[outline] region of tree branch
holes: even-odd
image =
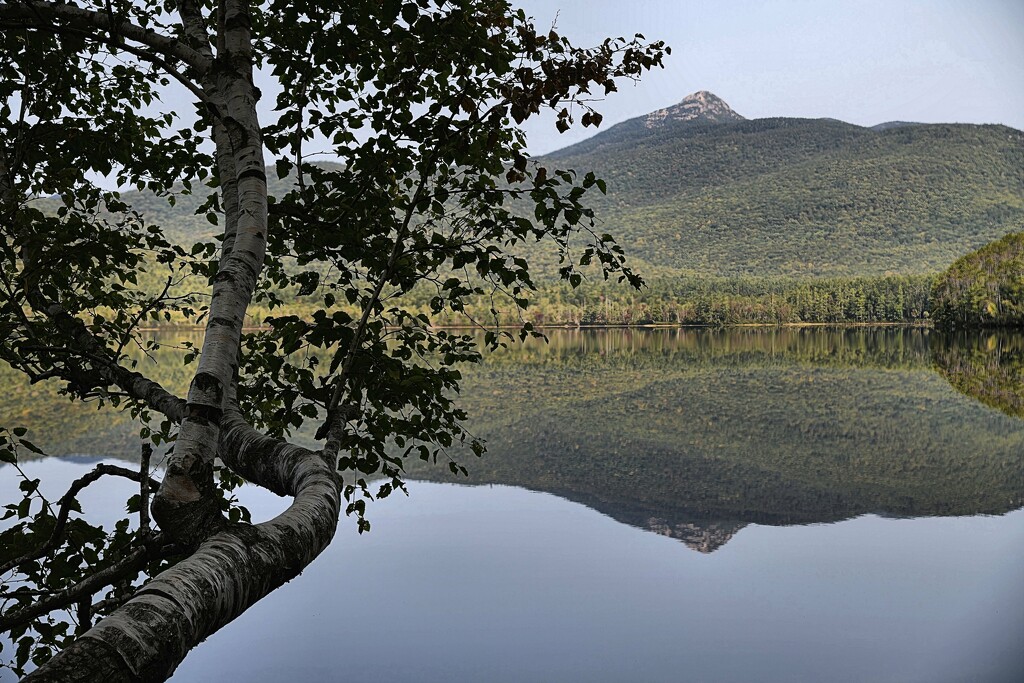
[[[139,473],[140,493],[140,505],[139,512],[140,522],[139,529],[141,534],[147,534],[151,531],[150,524],[150,492],[155,489],[151,486],[146,485],[147,480],[151,482],[153,481],[149,476],[149,471],[153,448],[150,443],[144,442],[142,445]]]
[[[171,38],[108,13],[90,10],[67,4],[34,0],[25,0],[16,3],[0,2],[0,28],[48,28],[59,31],[64,30],[85,31],[89,29],[106,34],[115,34],[123,38],[148,47],[173,61],[181,62],[201,73],[207,72],[212,64],[212,60],[176,38]],[[106,42],[105,37],[92,33],[94,38]]]
[[[138,574],[152,558],[150,550],[145,546],[139,546],[119,561],[66,589],[59,591],[20,610],[0,616],[0,633],[28,624],[34,619],[44,614],[67,607],[93,595],[100,590],[121,580]]]
[[[110,357],[108,348],[91,333],[82,321],[66,312],[59,304],[49,302],[37,291],[28,295],[28,302],[35,311],[45,314],[79,351],[86,356],[104,379],[117,386],[130,396],[143,402],[151,408],[163,414],[175,422],[181,422],[185,412],[185,404],[183,400],[167,391],[158,383],[137,372],[123,367],[114,359]],[[72,381],[68,373],[62,373],[63,377]]]
[[[279,494],[295,496],[291,506],[275,519],[256,525],[231,525],[204,540],[193,553],[140,588],[132,598],[26,678],[25,682],[94,680],[101,673],[106,681],[162,681],[169,677],[191,648],[221,628],[263,597],[296,576],[318,556],[334,537],[340,511],[339,484],[331,466],[319,454],[262,435],[249,427],[237,412],[228,411],[221,422],[221,448],[231,469]]]
[[[182,25],[192,47],[205,58],[212,61],[214,57],[212,50],[210,37],[206,29],[206,21],[198,4],[192,0],[179,0],[178,5],[178,11],[182,21]]]
[[[397,233],[384,271],[375,286],[370,298],[365,305],[345,357],[330,400],[327,407],[327,415],[323,424],[316,434],[316,438],[327,438],[325,452],[332,460],[340,448],[342,417],[338,410],[355,357],[362,344],[370,315],[380,299],[384,287],[391,278],[398,259],[402,255],[403,243],[417,204],[428,180],[425,170],[420,176],[416,190],[410,199],[403,222]]]
[[[142,473],[107,464],[99,464],[89,473],[74,481],[59,502],[59,511],[57,515],[57,520],[49,538],[41,546],[18,557],[0,565],[0,575],[17,566],[41,558],[57,548],[63,537],[71,506],[75,501],[79,492],[105,475],[125,477],[131,480],[140,482],[147,489],[156,490],[159,485],[158,481],[147,476],[144,479]]]

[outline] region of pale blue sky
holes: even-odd
[[[545,27],[557,18],[558,30],[579,45],[594,45],[605,37],[642,33],[649,39],[663,39],[674,49],[664,69],[647,75],[639,85],[624,87],[597,107],[606,116],[603,127],[675,103],[695,90],[711,90],[747,118],[774,116],[830,117],[865,126],[891,120],[938,122],[1003,123],[1024,130],[1024,0],[520,0],[512,0]],[[531,153],[542,154],[593,134],[593,128],[559,135],[549,121],[528,125]]]

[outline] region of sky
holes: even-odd
[[[1024,130],[1024,0],[634,0],[512,0],[543,27],[556,23],[560,33],[581,47],[595,45],[605,38],[643,33],[648,40],[663,40],[673,49],[664,69],[649,73],[636,85],[625,84],[596,107],[605,117],[602,128],[676,103],[692,92],[707,89],[725,100],[736,112],[748,118],[776,116],[828,117],[866,126],[888,121],[1000,123]],[[595,134],[592,127],[558,135],[551,118],[527,125],[530,152],[537,156]]]
[[[1024,131],[1024,0],[510,0],[544,29],[552,25],[579,47],[595,46],[607,38],[643,33],[649,41],[663,40],[673,49],[662,68],[645,74],[639,83],[621,82],[619,91],[594,105],[605,116],[601,129],[679,102],[689,93],[711,90],[745,118],[782,116],[838,119],[866,127],[887,121],[1001,123]],[[528,151],[536,156],[558,149],[600,132],[577,125],[562,135],[556,131],[553,115],[527,120]],[[171,105],[184,125],[191,125],[192,96],[171,86],[157,111]],[[264,93],[260,108],[264,121],[271,120],[276,87],[266,77],[256,77]],[[115,187],[113,179],[97,179],[102,186]]]

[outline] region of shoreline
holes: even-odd
[[[692,330],[753,328],[762,329],[807,328],[902,328],[935,329],[935,325],[931,321],[909,322],[798,322],[776,323],[738,323],[718,325],[702,324],[647,323],[629,324],[612,324],[608,323],[590,324],[557,323],[547,324],[534,324],[534,330],[592,330],[615,329],[688,329]],[[155,332],[181,330],[186,331],[201,332],[205,330],[205,326],[195,325],[167,325],[161,326],[137,328],[143,332]],[[480,326],[467,324],[453,324],[451,325],[433,325],[432,329],[469,330],[484,329]],[[521,325],[499,325],[485,329],[507,330],[521,330]],[[243,326],[242,330],[248,332],[272,329],[268,326]]]

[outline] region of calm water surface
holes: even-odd
[[[360,536],[344,521],[335,543],[298,579],[270,596],[190,654],[174,680],[563,681],[1018,681],[1024,667],[1024,337],[1004,334],[954,338],[913,330],[811,330],[558,332],[549,343],[496,355],[466,374],[465,401],[491,450],[481,461],[463,458],[473,475],[459,484],[438,469],[414,468],[410,494],[371,505],[372,533]],[[67,455],[25,465],[56,490],[91,467],[82,453],[127,455],[134,451],[130,429],[58,403],[31,408],[13,387],[0,407],[4,419],[13,408],[51,452]],[[114,520],[129,489],[85,499],[86,510]],[[267,492],[247,491],[244,498],[257,519],[273,516],[285,503]],[[17,482],[0,472],[0,498],[13,498]]]

